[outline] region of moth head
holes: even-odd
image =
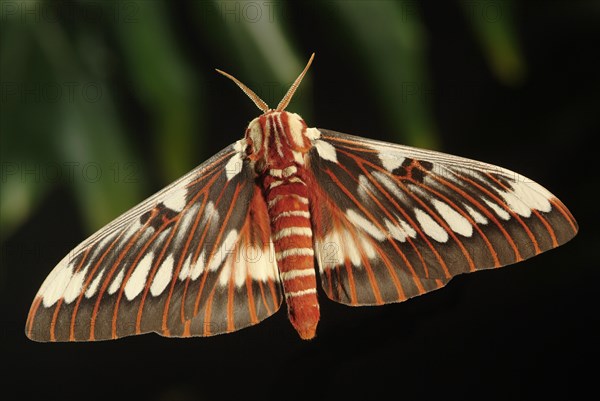
[[[271,132],[278,131],[284,126],[289,127],[289,133],[291,137],[290,146],[294,151],[306,151],[311,146],[305,134],[307,127],[306,123],[298,114],[286,112],[285,110],[309,68],[314,58],[314,53],[313,53],[304,69],[296,79],[278,105],[275,109],[271,109],[257,94],[236,78],[229,74],[218,69],[216,71],[235,82],[263,113],[262,115],[256,118],[249,123],[245,136],[248,142],[247,152],[250,158],[256,160],[262,159],[268,150],[268,140]]]
[[[270,147],[275,147],[273,144],[279,141],[285,141],[287,148],[293,151],[304,153],[310,149],[311,145],[310,139],[307,136],[307,125],[300,115],[286,111],[268,110],[267,112],[251,121],[246,130],[245,137],[248,143],[247,152],[250,159],[255,160],[264,158],[268,152]],[[277,139],[273,138],[276,135]]]

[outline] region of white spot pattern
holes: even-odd
[[[59,300],[63,295],[73,275],[73,262],[69,256],[67,256],[58,264],[42,285],[40,289],[39,294],[43,296],[43,305],[47,308],[51,306]]]
[[[448,234],[444,228],[439,225],[431,216],[419,208],[415,208],[414,210],[417,220],[421,226],[424,233],[435,240],[439,242],[446,242],[448,239]]]
[[[176,190],[163,200],[163,204],[168,208],[177,212],[181,212],[186,205],[186,200],[187,188],[183,187]]]
[[[88,264],[85,268],[74,274],[66,289],[64,293],[64,303],[68,304],[74,301],[81,293],[84,283],[85,276],[88,270],[90,265]]]
[[[488,220],[481,214],[468,205],[467,204],[463,204],[466,210],[476,223],[484,225],[488,223]]]
[[[100,272],[96,274],[96,276],[89,286],[85,293],[85,297],[88,299],[94,296],[99,286],[101,280],[104,274],[106,268],[102,268]]]
[[[174,263],[174,258],[172,254],[168,254],[170,255],[164,260],[154,276],[153,281],[150,287],[150,291],[153,296],[157,296],[161,294],[172,280],[173,267]]]
[[[453,231],[466,237],[470,237],[473,233],[473,228],[467,219],[450,206],[443,202],[433,198],[432,202],[435,208],[448,225]]]
[[[359,228],[371,235],[373,237],[380,241],[385,241],[386,235],[370,221],[352,209],[346,210],[346,214],[349,220]]]
[[[142,259],[135,268],[133,272],[129,277],[125,285],[124,291],[126,298],[130,301],[139,295],[145,286],[146,284],[146,280],[154,259],[154,253],[149,251]]]
[[[505,220],[509,220],[510,216],[508,212],[507,212],[498,205],[494,203],[487,199],[483,198],[484,202],[502,219]]]
[[[114,294],[120,287],[123,280],[125,274],[124,269],[121,269],[117,275],[116,275],[108,289],[107,293],[110,295]]]
[[[335,163],[338,163],[336,151],[334,147],[329,143],[322,140],[315,140],[314,145],[316,148],[318,153],[321,158]]]

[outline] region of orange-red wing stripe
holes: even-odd
[[[261,281],[258,281],[259,286],[263,303],[266,309],[268,314],[271,315],[272,313],[272,311],[267,301],[265,291],[263,285]]]
[[[29,337],[33,336],[32,335],[33,326],[36,314],[39,307],[42,301],[42,297],[36,297],[30,311],[28,318],[28,323],[29,327],[28,332]]]
[[[499,198],[485,187],[478,183],[474,180],[467,178],[463,176],[462,179],[471,183],[471,185],[476,186],[479,190],[483,192],[491,198],[500,206],[506,211],[521,225],[532,242],[534,246],[535,252],[537,254],[541,253],[538,242],[533,234],[529,228],[521,218],[514,212]]]
[[[220,245],[221,239],[226,226],[229,221],[238,197],[241,190],[245,184],[244,182],[236,184],[234,194],[223,222],[220,228],[211,252],[206,262],[206,266],[209,266],[216,251]],[[203,284],[198,291],[194,307],[194,314],[198,313],[200,300],[202,292]],[[205,278],[207,275],[205,273]]]
[[[227,309],[227,332],[231,332],[235,330],[234,317],[234,302],[235,284],[233,279],[234,275],[232,274],[229,278],[228,286]]]
[[[204,211],[207,201],[209,190],[222,172],[216,171],[216,172],[201,190],[197,192],[188,204],[192,204],[197,201],[203,194],[204,196],[201,206],[195,218],[194,223],[191,229],[182,252],[182,256],[180,257],[173,275],[163,311],[161,327],[163,335],[168,336],[170,335],[170,331],[168,327],[168,315],[172,297],[178,277],[185,259],[184,255],[188,254],[188,250],[192,239],[200,220],[200,217]],[[143,309],[139,308],[136,323],[136,331],[140,330]],[[185,295],[189,280],[189,276],[184,287],[182,301],[182,324],[185,324],[185,320],[183,314],[183,305],[185,302]],[[145,300],[149,288],[146,288],[142,299]],[[200,247],[204,239],[204,235],[198,245]],[[205,230],[205,233],[208,229],[208,224]],[[210,219],[208,223],[210,224]]]
[[[55,331],[56,323],[61,307],[64,301],[64,297],[61,297],[56,304],[50,326],[50,341],[56,341],[55,335]],[[75,273],[79,272],[83,265],[90,251],[91,247],[88,247],[85,252],[82,258],[74,272]]]
[[[557,247],[558,245],[555,233],[553,229],[543,216],[535,209],[531,209],[536,216],[545,227],[551,239],[553,247]],[[493,176],[489,173],[485,174],[492,180],[507,191],[511,190],[500,181]]]
[[[439,253],[419,227],[406,212],[404,208],[400,206],[390,194],[381,186],[377,180],[373,179],[372,175],[363,166],[364,163],[379,171],[389,176],[394,182],[397,181],[396,177],[392,175],[378,166],[350,153],[342,152],[353,159],[365,174],[365,175],[369,180],[392,204],[403,216],[408,223],[412,226],[433,253],[447,275],[448,273],[448,269],[445,262]],[[427,278],[429,277],[429,269],[418,247],[408,235],[407,240],[414,250],[421,262]],[[410,270],[415,279],[419,277],[413,269]],[[421,289],[423,285],[419,282],[415,284]],[[386,209],[380,206],[384,213],[388,213]],[[395,248],[397,248],[394,241],[390,241]],[[375,199],[372,194],[370,198]],[[389,218],[391,215],[387,214]]]
[[[522,257],[513,239],[503,226],[491,212],[473,197],[463,190],[450,182],[436,175],[432,175],[432,177],[442,184],[449,188],[458,193],[470,202],[474,206],[487,216],[486,217],[492,221],[498,228],[502,233],[506,239],[515,254],[515,262],[522,260]],[[462,176],[456,176],[460,178]]]
[[[532,209],[532,211],[545,227],[549,234],[551,238],[552,243],[552,247],[557,247],[558,243],[556,235],[554,230],[545,217],[535,209]]]
[[[114,307],[111,328],[111,335],[113,339],[117,339],[117,329],[118,311],[125,287],[131,275],[137,266],[140,260],[146,253],[147,249],[154,241],[173,221],[177,220],[179,224],[181,215],[179,214],[173,220],[163,221],[163,224],[146,243],[136,257],[133,263],[129,267],[121,286]],[[132,239],[125,250],[121,254],[115,264],[118,265],[122,260],[124,256],[128,253],[130,248],[139,237],[146,226],[144,226]],[[167,246],[170,240],[174,235],[176,227],[173,227],[171,231],[169,239],[160,255],[154,263],[154,271],[158,266],[158,262],[161,261]],[[145,287],[149,287],[148,285],[152,280],[153,276],[147,279]],[[143,310],[143,299],[139,308]]]
[[[405,192],[412,198],[419,203],[424,210],[431,216],[436,220],[453,239],[460,249],[468,263],[470,271],[475,271],[475,265],[469,253],[454,232],[442,218],[436,213],[421,199],[412,192],[408,190],[400,180],[401,185],[402,185]],[[445,272],[448,277],[452,277],[450,273],[446,267]]]
[[[259,322],[258,321],[255,303],[253,292],[252,283],[250,276],[247,276],[245,282],[248,301],[248,308],[250,316],[251,322],[251,323],[255,324]]]
[[[435,190],[429,186],[421,184],[415,181],[418,186],[430,192],[444,201],[464,217],[475,229],[480,235],[486,244],[494,261],[494,267],[499,267],[500,265],[497,252],[495,250],[489,239],[483,232],[479,226],[471,217],[468,213],[466,213],[461,209],[449,198],[440,192]]]
[[[98,311],[100,301],[104,292],[108,286],[112,278],[114,271],[109,271],[107,276],[104,280],[103,284],[97,296],[97,300],[91,315],[90,322],[89,341],[94,341],[95,339],[94,335],[96,319]],[[106,256],[120,239],[126,230],[123,230],[113,241],[103,254],[96,264],[94,268],[94,272],[88,277],[86,284],[86,289],[89,284],[93,275],[101,264]],[[85,291],[82,290],[72,316],[72,321],[74,322],[77,310],[79,303],[83,296]]]
[[[273,301],[273,310],[277,310],[277,309],[279,305],[279,300],[278,293],[275,288],[275,284],[273,280],[269,278],[268,279],[268,283],[271,294],[271,297]]]
[[[554,198],[549,200],[551,204],[559,210],[559,211],[564,217],[568,222],[572,228],[574,233],[577,233],[578,229],[577,225],[575,224],[575,220],[574,218],[568,210],[558,199]]]
[[[363,213],[366,216],[370,219],[372,223],[378,227],[383,233],[388,232],[369,212],[352,194],[346,187],[344,187],[340,180],[338,180],[334,173],[332,173],[329,169],[325,171],[331,178],[334,182],[346,195]],[[398,254],[402,257],[410,271],[415,283],[421,294],[425,293],[425,290],[419,278],[410,262],[394,241],[389,241]]]
[[[378,251],[379,254],[391,277],[394,282],[396,289],[398,293],[398,300],[401,301],[407,299],[405,292],[402,286],[401,282],[396,273],[391,262],[385,253],[379,247],[375,247]]]
[[[366,272],[376,301],[377,305],[381,305],[384,304],[379,287],[371,266],[368,259],[361,248],[360,253],[361,261],[364,267]]]

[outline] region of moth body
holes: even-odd
[[[307,184],[310,180],[310,176],[305,167],[306,155],[312,146],[311,137],[319,132],[309,129],[303,119],[296,114],[283,111],[270,111],[251,122],[246,132],[248,155],[256,173],[266,201],[275,256],[291,323],[303,339],[310,339],[314,337],[319,319],[319,306],[317,297],[312,228],[310,216],[310,198]]]

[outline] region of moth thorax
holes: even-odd
[[[248,156],[254,160],[268,159],[270,152],[276,152],[285,157],[284,153],[291,152],[298,152],[305,153],[311,148],[311,142],[307,135],[307,126],[303,119],[297,114],[284,111],[269,111],[251,121],[246,131],[246,138],[248,142]]]

